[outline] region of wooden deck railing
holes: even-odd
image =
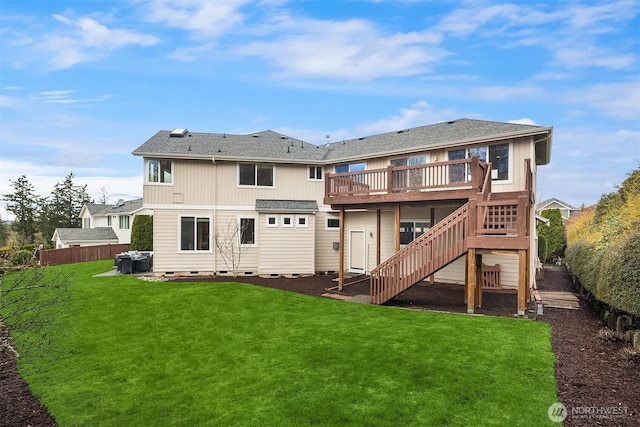
[[[371,271],[370,286],[371,303],[376,304],[381,304],[420,281],[461,256],[467,251],[466,240],[468,231],[469,207],[468,202],[415,240]]]
[[[500,197],[493,198],[491,190],[491,164],[478,164],[477,167],[482,169],[482,181],[474,187],[478,189],[477,194],[457,210],[371,271],[370,286],[372,303],[381,304],[431,275],[461,256],[470,248],[501,249],[529,249],[529,231],[528,212],[531,206],[532,178],[530,162],[526,160],[525,169],[526,190],[508,198]]]
[[[365,196],[456,188],[465,188],[481,191],[487,174],[488,166],[484,163],[479,163],[479,157],[475,156],[469,159],[465,159],[406,166],[390,166],[386,168],[332,174],[328,174],[325,178],[325,198],[344,196]]]

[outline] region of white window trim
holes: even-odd
[[[214,234],[214,230],[213,215],[203,215],[194,213],[192,214],[184,214],[178,215],[177,220],[177,249],[178,253],[187,254],[196,254],[213,253],[213,247],[215,243],[213,239]],[[182,218],[194,218],[197,226],[197,219],[201,218],[205,218],[209,220],[209,250],[185,250],[181,249],[181,228]]]
[[[307,215],[297,215],[296,218],[296,227],[304,228],[308,228],[309,226],[309,216]],[[304,219],[304,224],[300,224],[300,220],[303,219]]]
[[[237,226],[240,231],[238,234],[238,243],[239,247],[245,248],[252,247],[258,247],[258,235],[259,231],[258,222],[258,218],[253,215],[237,215]],[[241,244],[241,219],[254,219],[254,244]]]
[[[270,163],[250,162],[238,162],[236,165],[236,183],[238,188],[268,189],[276,189],[276,169],[275,164]],[[241,164],[252,164],[256,170],[258,165],[264,165],[272,167],[272,179],[273,185],[269,186],[261,186],[256,184],[252,185],[240,184],[240,173],[239,169]],[[256,182],[257,180],[257,169],[256,172]]]
[[[325,230],[332,231],[338,231],[340,230],[340,226],[336,227],[329,227],[328,223],[330,219],[333,219],[338,220],[338,224],[340,220],[341,219],[337,216],[328,216],[326,217],[325,218]]]
[[[317,166],[309,165],[307,168],[307,181],[315,182],[319,182],[324,181],[324,177],[325,173],[324,168],[323,166]],[[320,179],[316,178],[312,178],[308,175],[310,175],[310,169],[312,168],[321,170],[322,176]]]
[[[294,227],[294,216],[292,215],[282,215],[281,218],[281,227],[285,228],[289,228]],[[285,219],[289,219],[289,224],[287,224],[285,223]]]
[[[509,162],[508,166],[509,174],[509,178],[505,180],[498,180],[492,178],[492,183],[496,185],[500,185],[511,184],[514,182],[514,175],[517,173],[513,166],[514,159],[513,156],[513,141],[503,142],[498,143],[486,144],[454,148],[456,147],[450,147],[445,150],[446,154],[446,159],[449,160],[449,151],[465,149],[465,156],[467,156],[470,148],[482,147],[486,147],[487,159],[489,156],[489,146],[495,145],[508,144],[508,150]]]
[[[275,228],[279,226],[279,222],[278,217],[277,215],[267,215],[265,219],[265,227],[270,228]],[[269,219],[275,219],[275,223],[274,224],[270,224],[269,221]]]
[[[161,182],[157,182],[149,181],[148,170],[148,164],[149,160],[159,161],[161,160],[165,161],[168,159],[150,158],[146,158],[144,162],[144,169],[143,173],[144,177],[144,185],[165,186],[174,186],[175,178],[175,164],[173,160],[170,160],[171,164],[171,183]]]

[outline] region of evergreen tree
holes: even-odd
[[[8,241],[9,236],[9,232],[7,224],[5,224],[4,219],[3,221],[0,215],[0,246],[6,246]]]
[[[72,172],[61,182],[56,183],[50,196],[41,203],[40,210],[40,228],[45,238],[50,239],[56,228],[82,228],[82,221],[79,215],[84,204],[93,202],[87,192],[87,185],[79,186],[74,184],[74,176]]]
[[[21,175],[16,181],[9,180],[14,192],[10,194],[3,194],[3,200],[7,202],[7,211],[13,214],[15,219],[11,226],[13,230],[17,232],[21,245],[31,244],[34,240],[34,235],[37,230],[36,223],[39,198],[35,193],[34,186],[30,183],[25,175]]]
[[[546,242],[547,247],[545,260],[541,259],[542,262],[555,260],[555,259],[564,257],[564,251],[566,244],[563,227],[563,222],[560,210],[558,209],[551,209],[542,211],[541,216],[549,219],[549,225],[540,225],[537,227],[539,236],[543,237]]]

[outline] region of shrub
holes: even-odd
[[[596,293],[597,298],[619,309],[640,316],[640,230],[636,229],[622,237],[614,244],[606,248],[603,252],[602,261]]]
[[[585,289],[596,295],[598,272],[600,271],[601,255],[594,245],[583,240],[581,240],[569,246],[568,246],[565,252],[566,256],[566,261],[570,268],[572,273]]]
[[[538,257],[539,259],[543,264],[547,262],[548,256],[548,248],[547,239],[545,235],[540,235],[539,233],[538,240]]]
[[[564,257],[565,241],[563,230],[563,222],[560,210],[558,209],[543,210],[541,214],[544,217],[549,219],[549,225],[541,224],[538,228],[538,236],[545,236],[547,246],[546,257],[544,260],[541,258],[542,263],[552,260]]]
[[[20,249],[12,253],[10,258],[10,262],[12,266],[19,266],[28,265],[32,260],[33,256],[33,252],[29,250],[24,249]]]
[[[131,233],[131,239],[130,250],[140,250],[149,251],[153,250],[153,216],[149,215],[136,215],[133,221]]]

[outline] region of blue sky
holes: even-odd
[[[96,200],[104,186],[112,201],[142,196],[142,160],[129,154],[159,129],[187,128],[199,132],[248,133],[270,129],[316,144],[429,124],[463,117],[554,126],[552,163],[539,169],[538,201],[554,197],[578,207],[595,203],[603,193],[612,192],[640,162],[640,0],[600,1],[418,1],[294,1],[274,0],[58,1],[0,0],[0,195],[12,192],[9,182],[24,174],[42,197],[71,171]],[[1,202],[0,216],[9,218]]]

